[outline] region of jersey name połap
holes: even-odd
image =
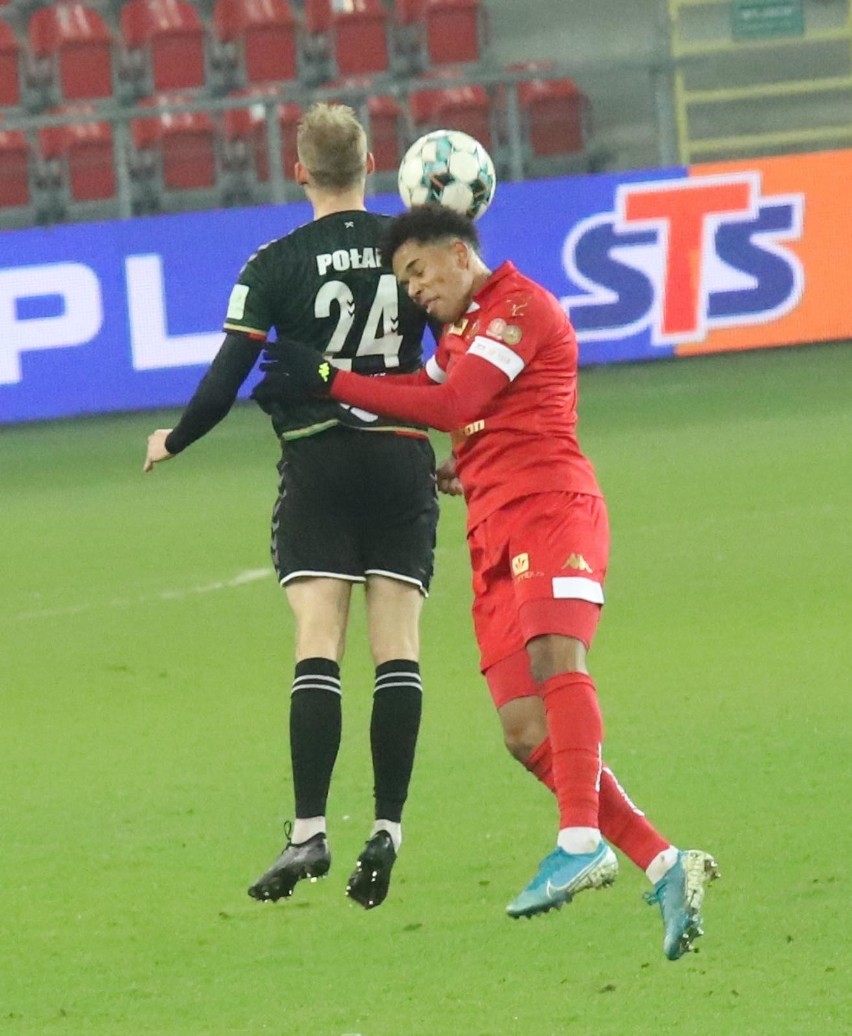
[[[559,490],[601,495],[592,464],[583,454],[577,440],[577,343],[573,328],[555,296],[505,262],[493,273],[460,323],[444,330],[434,360],[447,375],[460,355],[469,351],[500,368],[511,379],[507,386],[475,421],[454,433],[453,438],[458,474],[465,487],[469,511],[469,528],[511,500],[546,491]]]
[[[291,339],[316,350],[338,368],[368,374],[413,371],[419,366],[426,318],[399,287],[392,272],[380,262],[379,241],[389,217],[357,210],[327,215],[263,246],[247,261],[230,296],[224,328],[264,341],[272,327],[278,340],[267,345],[273,356]],[[391,429],[407,423],[387,420],[331,400],[314,400],[288,407],[286,415],[275,419],[276,433],[285,438],[301,437],[338,424],[360,429]]]

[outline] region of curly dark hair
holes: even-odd
[[[461,239],[471,246],[476,252],[480,251],[479,237],[471,219],[452,209],[436,203],[430,203],[416,206],[394,218],[387,228],[383,236],[380,248],[384,263],[391,265],[395,254],[402,245],[409,241],[413,241],[423,244],[450,238]]]

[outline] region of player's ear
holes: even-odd
[[[470,263],[470,249],[466,242],[459,238],[452,241],[451,248],[455,259],[458,265],[461,269],[466,269]]]
[[[302,162],[296,161],[294,168],[294,178],[297,184],[301,186],[307,186],[309,182],[309,176],[308,171]]]
[[[368,152],[366,159],[366,173],[370,174],[374,172],[376,168],[376,164],[374,156],[372,152]]]

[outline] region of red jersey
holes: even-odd
[[[402,377],[366,378],[340,371],[332,386],[332,397],[384,414],[414,419],[452,433],[458,472],[468,504],[468,528],[473,528],[483,519],[512,500],[555,489],[598,496],[602,495],[592,465],[581,451],[576,437],[578,348],[574,331],[563,309],[552,294],[505,262],[489,277],[458,324],[444,329],[435,355],[415,383]]]
[[[504,389],[486,405],[477,419],[454,431],[452,436],[458,474],[468,499],[470,527],[511,500],[554,489],[601,496],[592,465],[582,453],[576,437],[578,348],[575,333],[562,307],[550,292],[517,271],[511,262],[502,263],[477,294],[461,323],[444,331],[434,358],[437,366],[449,376],[461,355],[470,352],[497,366],[510,380]]]

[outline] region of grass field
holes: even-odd
[[[673,964],[662,956],[660,915],[640,900],[648,882],[624,859],[616,887],[534,921],[511,922],[502,910],[552,845],[557,820],[551,798],[504,752],[472,643],[462,504],[444,503],[435,586],[424,613],[424,722],[401,855],[387,904],[368,914],[348,902],[342,888],[372,820],[367,727],[372,673],[359,606],[344,667],[344,738],[329,806],[333,869],[325,882],[300,885],[290,903],[258,905],[244,891],[282,846],[281,822],[291,809],[285,714],[291,667],[291,622],[267,561],[267,525],[275,488],[276,445],[260,413],[244,406],[188,453],[143,479],[141,468],[147,431],[175,421],[173,412],[6,428],[0,432],[0,629],[0,1033],[94,1036],[264,1034],[307,1036],[591,1036],[846,1033],[852,1032],[848,942],[848,716],[852,599],[852,347],[823,346],[582,372],[581,436],[609,496],[614,542],[606,612],[592,658],[607,722],[607,758],[636,800],[677,844],[713,850],[724,874],[708,893],[702,951]]]

